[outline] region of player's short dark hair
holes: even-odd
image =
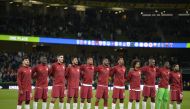
[[[93,58],[92,56],[87,56],[86,60],[87,59],[88,60],[90,58],[94,59]]]
[[[72,61],[76,58],[78,57],[76,56],[72,56],[71,58],[71,62]]]
[[[138,59],[134,59],[133,61],[132,59],[131,65],[134,69],[135,67],[135,65],[139,62],[140,64],[140,60]]]
[[[125,59],[124,58],[123,56],[118,56],[117,59],[117,61],[121,59],[121,58]]]
[[[151,56],[150,55],[149,60],[155,60],[153,56]]]
[[[57,57],[64,56],[62,53],[58,53],[57,56]]]
[[[22,58],[22,61],[26,60],[24,59],[28,59],[30,58],[26,55],[25,54]]]

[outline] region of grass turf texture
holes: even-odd
[[[18,95],[17,90],[9,90],[1,89],[0,92],[0,109],[16,109],[17,101],[17,97]],[[181,108],[182,109],[190,109],[190,91],[184,91],[183,95],[184,99],[183,97],[183,102]],[[111,109],[112,100],[111,96],[112,98],[112,91],[110,91],[109,96],[109,102],[108,104],[109,108],[107,109]],[[126,91],[125,105],[125,109],[127,109],[128,97],[128,91]],[[100,109],[103,109],[103,100],[101,100],[99,105],[100,107]],[[94,96],[92,100],[92,104],[93,108],[91,109],[94,109],[95,99],[95,98]],[[147,105],[147,109],[150,109],[150,100],[149,100]],[[58,109],[58,99],[57,101],[54,108],[57,109]],[[49,107],[50,97],[50,90],[49,92],[49,96],[48,103],[47,107]],[[41,100],[40,103],[38,105],[38,109],[41,109]],[[32,105],[33,101],[31,101],[30,104],[31,109],[32,109]],[[133,103],[133,109],[135,109],[135,105],[134,104],[136,103]],[[118,106],[119,106],[117,102],[117,109],[119,109]],[[79,101],[78,103],[78,109],[79,109],[80,105],[79,107]],[[140,109],[142,104],[140,102]],[[175,109],[175,105],[174,104],[174,109]],[[83,108],[86,109],[86,106]],[[142,98],[141,96],[141,100],[142,102]],[[66,102],[66,97],[65,100]],[[72,107],[70,108],[72,109]]]

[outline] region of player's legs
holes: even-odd
[[[163,108],[161,109],[168,109],[168,105],[169,97],[169,93],[168,89],[165,89],[164,95],[163,98],[163,102],[162,106]]]
[[[42,109],[46,109],[47,105],[48,92],[48,88],[43,88],[42,101],[43,101],[42,104]]]
[[[151,103],[151,109],[155,109],[155,102],[156,92],[156,88],[155,87],[151,87],[150,90]]]
[[[27,91],[25,92],[26,94],[25,107],[25,109],[30,109],[30,91]]]
[[[128,109],[132,109],[132,103],[135,98],[135,91],[133,90],[129,90],[129,96]]]
[[[74,99],[73,108],[76,109],[77,109],[78,96],[79,88],[74,88]]]
[[[104,87],[103,97],[104,99],[104,109],[107,109],[108,105],[108,87]]]
[[[177,91],[173,90],[171,90],[170,93],[170,102],[169,109],[173,109],[173,105],[176,100],[177,102]]]
[[[36,87],[35,89],[34,100],[33,105],[33,109],[37,109],[38,100],[42,98],[43,90],[42,88]]]
[[[75,92],[74,88],[68,88],[68,92],[67,99],[66,108],[69,109],[70,109],[70,105],[71,101],[74,96],[74,92]]]
[[[59,96],[60,94],[59,99],[59,109],[63,109],[64,107],[64,90],[65,92],[64,86],[60,86],[60,89],[59,94],[60,92]]]
[[[124,109],[124,99],[125,89],[121,89],[119,90],[119,94],[120,104],[119,102],[120,109]]]
[[[103,91],[104,93],[103,87],[99,86],[97,86],[96,95],[95,109],[98,109],[99,102],[100,100],[103,96]]]
[[[81,91],[80,96],[81,98],[80,109],[83,109],[84,108],[84,104],[85,100],[87,97],[88,91],[88,87],[86,86],[81,86]]]
[[[136,100],[135,109],[139,109],[139,107],[140,103],[139,105],[140,99],[140,91],[135,91],[135,98]]]
[[[178,90],[177,93],[177,100],[176,109],[181,109],[181,101],[182,103],[181,91]]]
[[[118,89],[114,87],[113,92],[112,99],[113,97],[112,109],[115,109],[116,105],[117,99],[119,99],[119,89]]]
[[[142,109],[146,109],[146,103],[148,99],[148,98],[150,95],[150,87],[144,86],[143,89],[143,98],[144,96],[142,103]]]
[[[92,87],[89,87],[88,89],[87,102],[87,109],[91,109],[91,104],[92,92]]]
[[[165,89],[163,88],[159,88],[157,93],[156,100],[156,108],[159,109],[160,109],[162,101],[163,101],[163,97],[165,92]]]
[[[21,109],[22,107],[22,102],[25,100],[26,96],[25,98],[26,94],[24,91],[23,94],[18,93],[18,98],[17,109]]]
[[[56,100],[60,95],[59,91],[60,93],[60,87],[58,86],[54,86],[53,85],[52,90],[51,97],[52,95],[51,101],[49,107],[49,109],[53,109],[54,108],[54,104]]]

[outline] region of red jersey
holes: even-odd
[[[182,91],[183,89],[182,76],[183,75],[179,72],[172,71],[170,74],[169,78],[171,83],[171,90],[178,90]]]
[[[114,85],[117,86],[125,86],[125,81],[126,77],[125,73],[126,75],[125,71],[126,73],[126,67],[122,65],[123,66],[119,65],[114,66],[111,70],[111,76],[113,77],[114,75]]]
[[[93,65],[84,64],[86,65],[81,65],[81,67],[80,68],[82,73],[81,74],[82,80],[83,78],[83,83],[86,84],[92,84],[93,79],[94,75],[94,73],[95,69]]]
[[[30,67],[26,66],[20,66],[17,73],[17,82],[19,89],[19,90],[26,91],[31,91],[31,84],[32,80],[31,75],[32,77],[32,71]]]
[[[96,68],[96,72],[98,73],[98,85],[101,85],[108,86],[108,81],[110,73],[110,67],[108,66],[100,65]]]
[[[138,70],[134,69],[130,71],[129,72],[127,76],[127,80],[130,84],[130,89],[135,89],[140,90],[140,86],[141,76],[141,70]]]
[[[48,77],[49,69],[47,65],[45,64],[40,64],[36,65],[32,70],[32,74],[36,77],[34,77],[36,80],[36,87],[48,87]]]
[[[145,66],[141,68],[142,73],[145,77],[144,83],[145,85],[154,86],[155,84],[156,78],[157,68],[154,66]]]
[[[160,78],[159,84],[159,88],[168,88],[169,82],[169,78],[170,70],[168,68],[164,67],[160,68],[159,68],[157,73],[157,77]]]
[[[73,66],[68,67],[66,70],[67,85],[67,87],[74,88],[78,88],[79,87],[80,75],[80,67],[76,65],[71,65]]]
[[[57,63],[53,63],[50,69],[50,75],[53,76],[53,85],[65,85],[65,65],[61,63],[55,62]]]

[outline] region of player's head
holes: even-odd
[[[151,57],[150,59],[149,57],[148,63],[149,61],[149,66],[155,66],[155,59]]]
[[[174,72],[175,71],[179,71],[179,64],[174,64],[173,67]]]
[[[74,57],[71,58],[72,64],[74,65],[78,65],[78,58],[74,56]]]
[[[169,61],[165,61],[164,63],[164,67],[169,68],[170,68],[170,64]]]
[[[103,58],[103,61],[102,62],[104,66],[109,66],[109,62],[108,58]]]
[[[57,58],[58,63],[63,63],[64,61],[64,55],[60,54],[59,55],[58,53]]]
[[[29,63],[29,58],[27,56],[23,56],[22,61],[22,65],[25,66],[29,66],[30,62]]]
[[[122,57],[118,57],[117,61],[118,59],[118,64],[120,65],[124,65],[124,58]]]
[[[89,56],[87,59],[87,64],[93,65],[93,58]]]
[[[132,67],[137,69],[140,68],[140,60],[136,59],[135,58],[132,62]]]
[[[46,56],[41,56],[40,58],[40,62],[43,64],[47,64],[47,60]]]

